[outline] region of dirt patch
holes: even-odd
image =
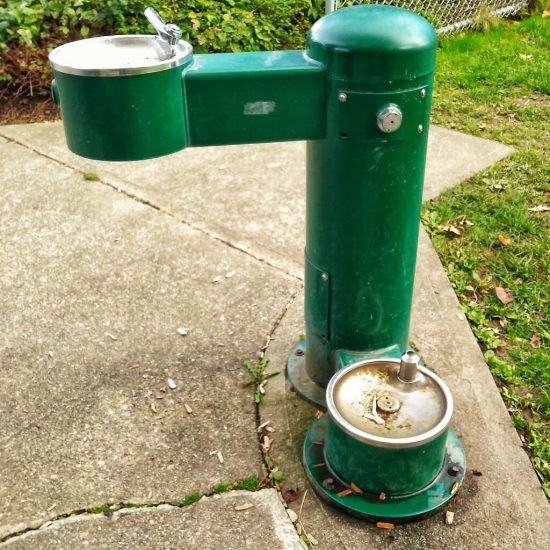
[[[32,47],[21,45],[3,52],[0,58],[0,73],[4,79],[0,83],[0,124],[27,123],[54,120],[59,118],[59,111],[51,99],[50,94],[51,81],[53,77],[47,58],[48,48],[45,44]],[[55,45],[62,39],[49,38],[46,44]]]
[[[42,97],[38,96],[28,97],[18,97],[6,94],[0,102],[0,125],[49,121],[60,119],[60,113],[58,108],[53,102],[50,97]]]
[[[514,101],[518,106],[523,107],[550,107],[550,97],[545,95],[532,95],[530,96],[521,96],[514,99]]]

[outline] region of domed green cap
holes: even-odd
[[[406,80],[412,80],[432,73],[435,65],[436,33],[431,25],[424,18],[404,9],[383,5],[361,5],[338,10],[322,18],[312,26],[308,36],[308,54],[311,58],[325,63],[334,74],[334,78],[341,78],[346,80],[379,83],[393,83]]]

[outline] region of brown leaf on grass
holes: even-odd
[[[531,339],[530,340],[530,346],[536,349],[541,347],[541,337],[537,335],[533,335]]]
[[[505,305],[513,301],[513,295],[511,291],[499,286],[500,287],[495,287],[495,293],[498,299]]]
[[[450,233],[455,235],[459,235],[462,233],[461,232],[460,228],[453,224],[448,224],[444,226],[443,225],[442,230],[445,232]]]
[[[527,209],[529,210],[527,211],[534,212],[545,212],[550,211],[550,207],[545,205],[538,205]]]
[[[508,246],[512,244],[512,239],[503,235],[499,235],[499,237],[498,238],[500,243],[504,246]]]

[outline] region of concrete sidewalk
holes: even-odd
[[[272,367],[282,372],[287,351],[303,329],[302,258],[304,239],[304,145],[297,143],[194,149],[156,160],[131,163],[98,163],[75,157],[66,148],[59,123],[0,127],[2,217],[0,223],[0,548],[302,548],[276,492],[268,488],[253,494],[234,491],[182,508],[177,505],[192,492],[212,496],[216,485],[263,475],[256,430],[258,420],[242,364],[256,357],[267,342]],[[467,447],[469,475],[458,497],[449,505],[456,513],[454,525],[444,526],[441,515],[385,533],[364,522],[352,520],[319,503],[309,489],[300,519],[323,548],[361,548],[390,545],[394,548],[548,548],[550,537],[545,521],[548,505],[466,322],[459,319],[456,299],[427,237],[421,235],[412,337],[429,365],[449,383],[457,405],[453,425]],[[298,455],[314,411],[290,392],[283,375],[271,380],[260,410],[261,421],[270,419],[275,430],[272,455],[284,474],[283,487],[308,489]],[[425,196],[430,197],[510,153],[506,146],[432,127]],[[83,178],[85,172],[98,175],[98,182]],[[189,331],[184,337],[176,331],[184,326]],[[471,475],[472,468],[483,472],[481,477]]]

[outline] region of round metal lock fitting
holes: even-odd
[[[391,133],[396,131],[400,128],[402,121],[402,113],[399,108],[395,105],[389,105],[382,109],[378,114],[377,119],[377,123],[380,130],[385,133]]]
[[[385,395],[378,398],[376,402],[376,405],[379,410],[385,413],[392,413],[398,411],[401,405],[400,401],[395,396],[389,395]]]
[[[341,102],[346,102],[348,98],[346,93],[341,92],[341,93],[338,94],[338,100]]]

